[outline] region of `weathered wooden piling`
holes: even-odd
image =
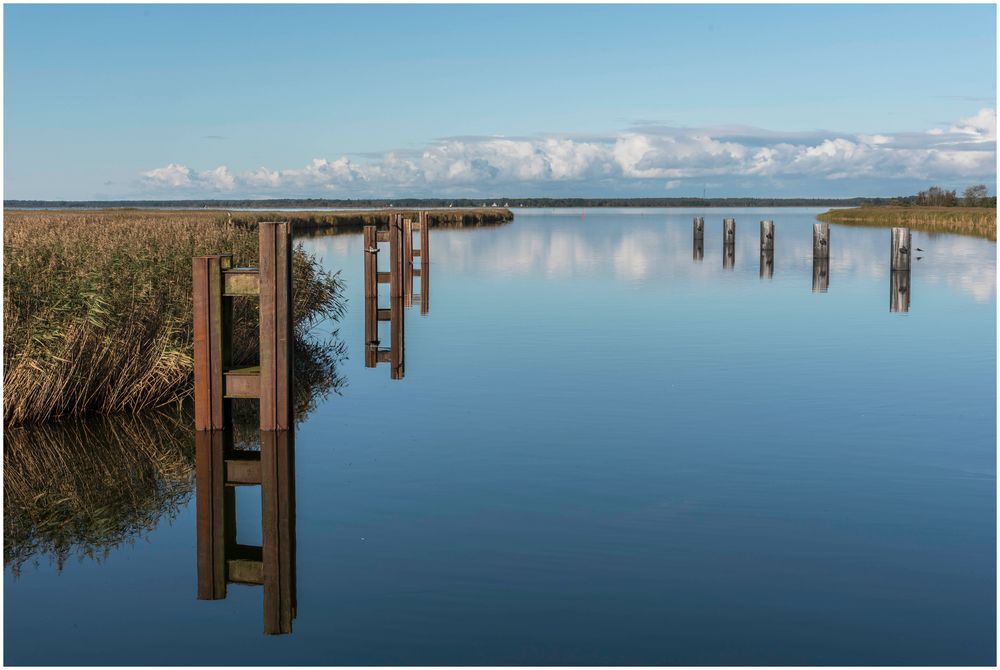
[[[829,232],[829,223],[813,223],[813,259],[829,259],[829,245],[830,241]]]
[[[827,292],[829,285],[829,257],[820,257],[814,256],[812,270],[812,292]]]
[[[889,308],[889,312],[907,312],[910,304],[910,284],[911,274],[909,270],[892,270],[890,273],[890,285]]]
[[[735,245],[735,229],[736,223],[734,218],[725,218],[723,221],[723,245]]]
[[[704,257],[704,237],[693,237],[693,260],[697,262],[701,262]]]
[[[693,217],[693,237],[696,239],[704,237],[704,217]]]
[[[911,232],[909,228],[897,227],[893,227],[891,233],[891,269],[894,271],[909,270],[911,266]]]
[[[773,251],[774,247],[774,225],[772,220],[762,220],[760,223],[760,249],[761,253],[768,251]]]
[[[725,244],[723,247],[723,269],[733,269],[735,261],[735,245],[729,244]]]
[[[292,293],[292,239],[291,226],[286,222],[263,222],[259,224],[260,334],[260,365],[259,388],[261,430],[287,430],[293,427],[292,380],[292,346],[293,342]]]
[[[195,422],[196,430],[220,430],[228,427],[231,419],[231,401],[225,397],[225,373],[231,363],[231,321],[232,309],[231,300],[224,292],[224,273],[232,266],[232,256],[223,254],[193,257],[193,331]]]
[[[764,278],[769,279],[773,277],[774,265],[774,256],[773,249],[769,250],[765,250],[760,253],[760,267],[759,274],[760,278]]]

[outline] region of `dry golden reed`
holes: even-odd
[[[969,235],[996,240],[996,209],[976,207],[905,207],[873,206],[844,209],[834,209],[817,216],[819,220],[839,224],[882,227],[890,226],[905,227],[928,232],[950,233]]]
[[[256,215],[235,220],[225,212],[123,210],[91,211],[4,211],[4,423],[9,426],[83,415],[135,411],[179,402],[191,394],[192,356],[191,257],[211,253],[233,253],[237,265],[256,265],[257,249]],[[317,261],[299,248],[294,252],[295,317],[297,338],[316,322],[327,317],[339,318],[344,308],[340,277],[323,271]],[[237,362],[252,361],[256,350],[256,303],[238,300],[234,352]]]

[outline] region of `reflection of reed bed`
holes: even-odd
[[[894,226],[929,232],[963,234],[996,240],[996,209],[976,207],[860,207],[848,209],[834,209],[819,215],[817,219],[832,223],[863,226],[884,227]]]
[[[186,412],[173,410],[126,417],[98,417],[32,427],[5,428],[4,436],[4,561],[16,574],[26,561],[47,556],[61,567],[71,557],[100,558],[113,548],[131,542],[152,530],[164,516],[171,518],[188,499],[192,490],[193,460],[192,417]]]
[[[366,211],[332,212],[283,212],[281,219],[293,221],[296,237],[305,237],[342,234],[353,234],[361,231],[365,225],[377,225],[383,227],[387,226],[387,210],[370,210]],[[450,208],[423,210],[429,212],[430,228],[449,229],[473,228],[498,226],[510,223],[513,219],[513,214],[510,210],[501,208],[486,208],[464,209]],[[274,220],[275,213],[259,212],[247,213],[233,213],[234,220],[245,221],[253,221]],[[405,218],[417,220],[420,210],[392,209],[392,213],[400,214]]]
[[[255,226],[229,222],[225,213],[115,210],[111,211],[6,211],[4,230],[4,358],[4,425],[15,425],[88,414],[135,411],[176,402],[192,394],[192,354],[191,257],[197,254],[233,252],[236,265],[256,265],[258,241]],[[340,318],[345,307],[340,276],[326,272],[314,257],[297,248],[294,263],[296,340],[309,341],[311,327],[325,318]],[[252,362],[256,356],[257,301],[242,299],[235,303],[234,363]]]

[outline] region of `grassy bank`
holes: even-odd
[[[135,411],[180,402],[192,394],[191,256],[231,251],[238,265],[256,265],[257,237],[253,222],[229,223],[226,213],[192,213],[115,210],[107,211],[6,211],[4,219],[4,425],[32,423],[81,415]],[[323,318],[340,316],[344,307],[341,279],[322,270],[316,260],[297,248],[294,263],[296,351],[308,367],[304,374],[318,388],[334,388],[338,382],[329,378],[340,352],[335,342],[318,342],[309,336],[309,327]],[[235,362],[251,362],[256,358],[257,308],[255,300],[236,301]]]
[[[846,209],[833,209],[818,216],[819,220],[832,223],[852,225],[884,227],[891,226],[907,227],[917,230],[932,232],[964,234],[996,240],[996,210],[992,208],[968,207],[900,207],[878,206]]]

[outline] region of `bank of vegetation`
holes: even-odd
[[[881,227],[904,227],[929,232],[961,234],[996,240],[996,209],[985,207],[933,207],[903,206],[882,206],[880,207],[863,207],[847,209],[834,209],[819,215],[818,219],[826,222],[850,225]]]
[[[833,223],[879,227],[896,226],[931,232],[963,234],[996,240],[996,196],[989,196],[987,186],[983,184],[974,184],[965,189],[961,197],[955,191],[933,186],[913,196],[893,199],[890,203],[876,205],[872,204],[846,209],[833,209],[818,216],[819,220]]]
[[[112,211],[6,211],[4,219],[4,425],[11,426],[92,414],[131,412],[184,402],[192,393],[191,257],[199,254],[231,252],[237,265],[256,265],[258,241],[254,221],[230,221],[225,213],[197,214],[116,210]],[[339,319],[346,305],[341,277],[324,271],[316,259],[297,247],[294,256],[296,378],[306,380],[309,388],[299,401],[305,408],[316,394],[337,388],[336,362],[344,353],[337,339],[313,337],[312,326],[328,318]],[[249,298],[235,302],[234,362],[253,363],[257,354],[257,303]]]

